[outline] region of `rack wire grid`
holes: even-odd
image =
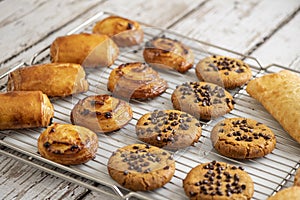
[[[98,134],[99,140],[99,145],[96,158],[84,164],[73,166],[66,166],[55,163],[40,156],[37,149],[37,139],[44,128],[0,131],[0,145],[5,146],[0,150],[1,154],[12,157],[49,173],[85,187],[91,190],[101,192],[111,196],[115,199],[128,199],[134,197],[140,199],[187,199],[182,186],[182,182],[188,172],[198,164],[215,160],[244,167],[254,181],[254,194],[253,199],[265,199],[283,188],[292,186],[295,172],[300,164],[300,145],[291,138],[264,108],[259,102],[249,96],[245,90],[245,86],[230,91],[236,103],[234,110],[223,116],[207,122],[201,121],[202,127],[202,135],[196,145],[172,153],[176,161],[176,171],[171,181],[161,188],[153,191],[141,192],[132,192],[117,184],[109,175],[107,169],[107,162],[112,153],[117,149],[129,144],[140,143],[135,133],[135,124],[142,115],[157,109],[173,109],[170,97],[176,86],[188,81],[198,81],[193,68],[184,74],[173,71],[159,71],[160,75],[168,82],[168,89],[159,97],[145,101],[131,100],[129,102],[133,110],[133,118],[130,123],[118,131],[108,134]],[[180,41],[191,48],[195,56],[195,63],[207,56],[214,55],[221,55],[239,58],[250,65],[254,78],[270,73],[277,72],[286,68],[273,64],[263,68],[257,59],[211,44],[190,38],[174,32],[154,27],[141,23],[144,31],[144,43],[138,46],[121,49],[120,54],[113,66],[107,68],[87,69],[87,76],[90,86],[88,92],[64,98],[51,98],[55,111],[54,122],[61,123],[70,123],[70,113],[74,105],[80,100],[90,95],[101,94],[110,94],[107,90],[107,82],[110,72],[121,64],[131,62],[144,62],[142,53],[145,42],[155,37],[164,35]],[[244,160],[237,160],[228,158],[221,155],[213,148],[210,138],[210,132],[214,125],[223,118],[240,117],[252,118],[269,126],[275,134],[277,139],[276,147],[273,152],[261,158]],[[95,15],[65,35],[83,32],[90,32],[96,22],[113,14],[103,12]],[[50,62],[49,45],[32,56],[28,63],[22,63],[14,67],[11,71],[19,67],[41,63]],[[65,174],[63,170],[92,181],[88,183]],[[4,84],[7,77],[8,72],[1,76],[1,82]],[[106,187],[110,191],[97,187],[93,182]],[[45,163],[55,167],[50,168]],[[6,90],[5,83],[2,91]],[[10,149],[14,150],[18,153],[14,153]]]

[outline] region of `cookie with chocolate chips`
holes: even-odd
[[[143,115],[138,121],[136,125],[136,133],[139,139],[147,143],[161,148],[165,148],[171,150],[176,150],[190,146],[197,142],[202,133],[201,125],[197,119],[189,114],[181,111],[175,110],[168,110],[160,111],[156,110],[156,111],[149,113]]]
[[[245,199],[249,200],[253,196],[254,190],[254,185],[252,180],[248,173],[244,171],[243,167],[238,167],[222,162],[211,161],[213,162],[205,163],[201,164],[195,167],[188,173],[186,177],[183,181],[183,186],[186,194],[190,199],[195,200],[208,200],[215,199],[213,200]]]
[[[194,116],[198,119],[205,120],[209,120],[223,115],[231,111],[234,107],[234,102],[233,98],[230,93],[223,88],[217,85],[211,83],[201,82],[188,82],[178,86],[177,86],[173,93],[171,98],[174,108],[188,113]]]
[[[275,136],[271,130],[267,126],[252,119],[242,118],[230,118],[222,121],[215,125],[211,132],[211,138],[214,148],[221,154],[228,157],[240,159],[246,159],[262,157],[272,152],[276,144],[276,140]]]
[[[195,69],[196,70],[196,74],[199,80],[216,84],[225,88],[229,89],[233,89],[242,85],[249,81],[252,76],[252,73],[249,65],[238,59],[233,58],[224,56],[220,56],[212,55],[214,56],[207,57],[202,60],[200,60]]]
[[[107,166],[109,174],[114,180],[124,187],[134,191],[142,191],[153,190],[161,187],[170,181],[174,174],[175,170],[175,162],[172,155],[168,152],[164,150],[157,147],[144,144],[133,144],[117,149],[119,150],[115,151],[109,159]]]

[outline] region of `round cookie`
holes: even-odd
[[[149,113],[145,114],[137,121],[136,128],[136,133],[139,139],[147,143],[161,148],[165,148],[171,150],[176,150],[190,146],[197,142],[202,133],[201,125],[198,120],[194,117],[184,112],[176,110],[168,110],[160,111],[156,110],[156,111]]]
[[[300,186],[300,168],[298,168],[298,170],[296,172],[294,180],[294,186]]]
[[[114,180],[124,187],[134,191],[140,191],[153,190],[161,187],[170,181],[174,174],[175,170],[175,162],[172,155],[166,151],[157,147],[146,144],[133,144],[117,149],[119,150],[115,151],[109,159],[107,166],[109,174]]]
[[[187,175],[183,182],[184,191],[189,198],[193,200],[214,200],[245,199],[249,199],[253,196],[254,190],[254,185],[252,180],[248,173],[244,171],[242,167],[238,167],[222,162],[211,161],[213,162],[205,163],[201,164],[193,168]]]
[[[213,83],[228,89],[233,89],[242,85],[246,83],[252,77],[252,73],[250,67],[245,63],[241,60],[224,56],[220,56],[212,55],[214,56],[207,57],[202,60],[197,64],[195,69],[198,80]]]
[[[230,118],[222,121],[215,125],[211,132],[211,137],[212,143],[215,149],[221,154],[228,157],[240,159],[245,159],[261,157],[266,155],[273,151],[275,147],[276,143],[276,138],[272,131],[267,126],[252,119],[240,118]]]
[[[298,186],[294,186],[292,187],[286,188],[282,190],[281,190],[275,194],[275,195],[268,198],[267,200],[300,200],[300,187]]]
[[[204,120],[209,120],[223,115],[231,111],[234,107],[234,102],[233,98],[230,93],[223,88],[214,84],[210,83],[202,82],[188,82],[178,86],[177,86],[173,93],[171,98],[174,108],[188,113],[194,116],[199,119]]]

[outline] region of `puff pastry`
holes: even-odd
[[[96,134],[92,131],[86,128],[69,124],[62,124],[54,123],[45,130],[41,134],[38,139],[38,150],[41,156],[58,163],[66,165],[75,165],[84,163],[94,158],[95,158],[98,145],[98,138]]]
[[[13,91],[15,92],[0,93],[0,130],[11,129],[31,128],[38,127],[45,127],[49,125],[54,115],[54,111],[53,106],[46,95],[39,91]]]
[[[65,63],[48,63],[50,64],[45,64],[26,67],[18,69],[9,74],[7,86],[7,91],[32,91],[37,90],[41,91],[47,95],[53,97],[62,97],[78,93],[85,92],[88,90],[88,83],[85,77],[85,72],[83,68],[79,64]]]
[[[118,46],[123,47],[136,45],[141,43],[143,40],[144,33],[139,23],[135,21],[127,19],[122,17],[116,16],[110,16],[96,23],[96,24],[93,28],[93,33],[97,33],[108,35]]]
[[[145,63],[136,62],[134,63],[129,63],[123,64],[113,70],[110,75],[108,81],[108,90],[112,92],[116,96],[121,97],[127,99],[142,99],[153,98],[163,93],[167,88],[167,83],[164,79],[160,78],[159,74]]]
[[[117,45],[106,35],[94,34],[80,33],[82,34],[75,34],[56,38],[50,47],[50,54],[52,62],[67,63],[75,63],[80,64],[84,67],[107,67],[112,65],[119,54],[119,50]]]
[[[260,102],[265,108],[281,125],[296,141],[300,143],[300,132],[299,134],[300,126],[300,87],[300,77],[296,73],[286,70],[279,71],[281,72],[266,75],[255,79],[250,81],[247,86],[246,90],[249,94]]]
[[[132,118],[132,110],[129,104],[122,100],[113,97],[105,94],[103,95],[89,96],[78,102],[74,107],[71,112],[71,120],[73,124],[84,126],[98,133],[106,133],[118,130],[127,124]]]

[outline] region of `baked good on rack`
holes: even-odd
[[[172,150],[176,150],[190,146],[197,142],[201,135],[202,130],[201,125],[197,119],[189,114],[181,111],[175,110],[156,110],[156,111],[149,113],[144,114],[137,122],[136,127],[136,133],[139,139],[147,143],[158,147],[167,149]]]
[[[106,133],[118,130],[127,124],[132,118],[132,110],[129,104],[122,100],[113,97],[109,95],[103,94],[105,95],[101,95],[89,96],[83,99],[78,101],[78,102],[74,107],[71,112],[71,120],[72,124],[80,125],[88,128],[95,132],[100,133]]]
[[[156,37],[146,43],[143,53],[144,58],[147,63],[153,67],[156,67],[160,69],[172,69],[182,73],[184,73],[190,69],[193,65],[194,61],[194,55],[191,49],[184,45],[180,41],[163,36],[161,37]]]
[[[46,130],[42,132],[38,139],[38,150],[41,156],[58,163],[65,165],[75,165],[84,163],[94,158],[95,158],[98,145],[98,138],[96,134],[92,131],[84,127],[67,124],[61,124],[55,123],[50,126],[48,126]]]
[[[164,150],[157,147],[144,144],[132,144],[127,146],[120,148],[114,152],[109,159],[107,166],[109,174],[114,180],[124,187],[134,191],[140,191],[153,190],[161,187],[170,181],[174,174],[175,170],[175,162],[172,155],[168,152]]]
[[[119,47],[123,47],[136,45],[141,43],[143,40],[144,33],[139,23],[135,21],[125,18],[117,16],[110,16],[98,22],[97,22],[93,28],[93,33],[100,34],[104,34],[109,36]]]
[[[82,33],[80,34],[75,34],[56,38],[50,47],[50,54],[52,62],[66,63],[75,63],[80,64],[84,67],[90,68],[99,67],[108,67],[112,65],[116,59],[119,53],[118,47],[109,37],[105,35],[95,34]]]
[[[277,73],[268,74],[250,81],[247,86],[246,91],[253,97],[261,103],[265,108],[281,125],[296,141],[300,143],[300,133],[299,135],[300,126],[300,76],[294,72],[286,70],[283,70]]]
[[[294,182],[294,186],[300,186],[300,168],[298,168],[295,175]]]
[[[13,92],[0,93],[0,130],[11,129],[31,128],[38,127],[44,127],[48,126],[51,122],[54,115],[54,111],[53,106],[47,96],[40,91],[11,91]]]
[[[127,99],[142,99],[153,98],[163,93],[167,88],[167,83],[164,79],[160,78],[159,74],[145,63],[135,62],[123,64],[116,68],[111,72],[109,77],[107,86],[109,91],[113,92],[114,95],[120,97]]]
[[[212,200],[210,199],[219,200],[240,199],[249,200],[252,198],[254,191],[254,185],[252,180],[248,173],[244,171],[243,167],[239,167],[222,162],[213,161],[206,163],[200,164],[192,169],[187,175],[183,181],[183,185],[186,195],[192,200]]]
[[[299,200],[300,198],[300,187],[298,186],[294,186],[292,187],[286,188],[281,190],[275,194],[275,195],[268,198],[267,200]]]
[[[194,116],[199,119],[204,120],[209,120],[223,115],[231,111],[234,107],[234,102],[233,98],[230,93],[223,88],[214,84],[210,83],[202,82],[186,82],[181,85],[176,87],[176,88],[172,94],[171,98],[174,108],[188,113]]]
[[[215,125],[211,132],[211,137],[212,143],[215,149],[221,154],[227,157],[239,159],[246,159],[262,157],[272,152],[275,147],[276,143],[276,139],[274,134],[270,128],[263,124],[258,122],[255,120],[247,118],[228,118],[221,121]]]
[[[66,63],[48,63],[50,64],[45,64],[30,66],[22,68],[17,69],[9,74],[8,78],[7,87],[7,91],[33,91],[37,90],[41,91],[47,95],[53,97],[62,97],[67,96],[78,93],[86,92],[88,89],[88,83],[85,77],[85,72],[82,67],[78,64]]]
[[[251,70],[249,66],[241,60],[225,56],[220,56],[214,55],[205,58],[199,61],[195,68],[196,74],[199,80],[202,81],[213,83],[228,89],[233,89],[242,85],[249,81],[252,76]]]

